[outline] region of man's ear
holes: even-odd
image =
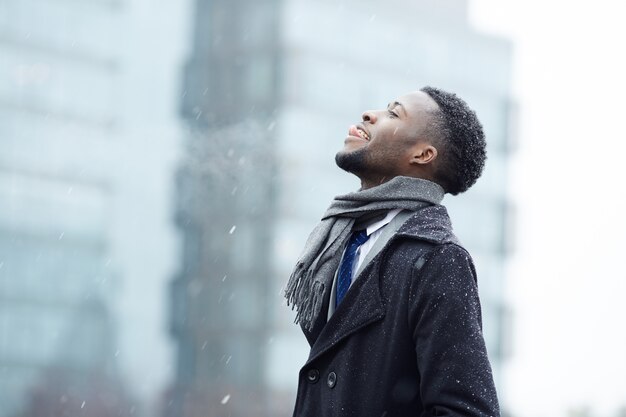
[[[429,144],[422,143],[419,144],[413,149],[409,163],[412,165],[423,165],[431,163],[437,158],[438,154],[437,149],[433,146]]]

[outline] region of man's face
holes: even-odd
[[[397,98],[390,103],[386,109],[366,111],[362,116],[362,123],[350,126],[343,149],[336,154],[336,162],[339,167],[360,177],[363,182],[383,182],[399,175],[407,175],[410,168],[409,162],[417,144],[425,140],[423,136],[425,130],[431,121],[431,113],[439,108],[437,104],[425,93],[421,91],[416,91]]]

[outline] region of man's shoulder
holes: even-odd
[[[467,259],[472,262],[469,252],[457,241],[452,241],[438,242],[430,240],[400,238],[395,240],[395,244],[389,247],[389,257],[410,265],[416,269],[420,269],[427,261],[441,262],[446,260],[463,259]]]
[[[432,205],[416,211],[405,220],[401,227],[397,230],[396,237],[405,240],[416,240],[428,242],[434,244],[443,244],[452,243],[461,246],[459,239],[454,235],[452,224],[446,209],[444,205]]]
[[[412,271],[420,270],[427,261],[436,264],[458,260],[467,260],[473,270],[473,262],[469,253],[454,233],[451,221],[445,206],[436,204],[424,208],[413,213],[408,217],[397,231],[394,237],[396,244],[393,249],[396,259],[403,259],[410,264]]]
[[[451,223],[445,207],[441,205],[432,205],[407,215],[405,212],[401,224],[383,250],[383,255],[378,262],[385,260],[382,264],[383,268],[390,268],[397,273],[406,274],[412,274],[423,266],[429,260],[440,262],[447,258],[452,259],[461,258],[469,258],[469,254],[462,245],[453,232]]]

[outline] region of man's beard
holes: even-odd
[[[346,171],[356,175],[363,173],[366,169],[366,148],[362,148],[351,152],[345,152],[341,151],[337,153],[335,157],[335,161],[338,167]]]

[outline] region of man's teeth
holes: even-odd
[[[369,138],[367,134],[363,131],[359,129],[357,129],[357,131],[360,137],[366,140],[369,140]]]

